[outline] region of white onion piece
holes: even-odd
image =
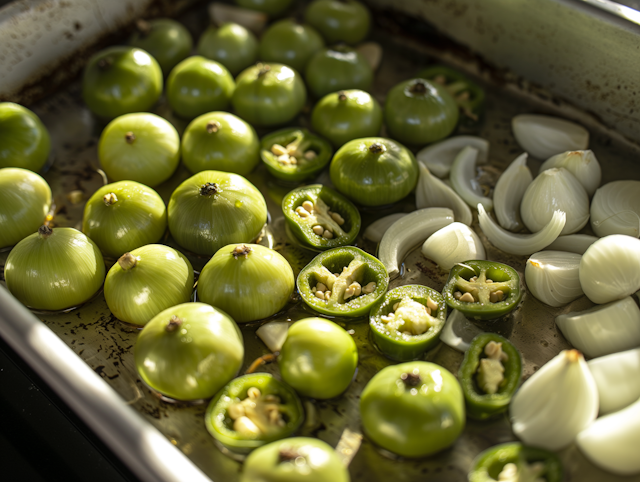
[[[395,213],[383,217],[377,220],[368,226],[363,235],[364,238],[372,241],[378,243],[380,242],[384,234],[390,226],[398,220],[407,215],[406,213]]]
[[[472,146],[478,150],[478,155],[477,162],[482,163],[486,162],[488,158],[489,145],[488,141],[479,137],[471,136],[454,136],[421,149],[416,156],[417,160],[422,163],[436,176],[440,178],[444,178],[448,176],[454,160],[461,150],[468,146]]]
[[[584,188],[576,178],[567,170],[563,168],[552,168],[544,171],[529,185],[524,194],[520,208],[521,217],[526,227],[532,232],[537,232],[549,222],[555,210],[563,210],[566,214],[566,223],[561,234],[571,234],[577,232],[587,224],[589,217],[589,199]]]
[[[385,233],[380,243],[377,256],[387,269],[390,278],[396,277],[399,273],[399,265],[410,250],[424,242],[424,240],[443,227],[454,222],[454,216],[453,211],[447,208],[425,208],[410,213],[395,222]]]
[[[480,226],[488,240],[495,246],[505,252],[517,255],[530,255],[535,252],[540,251],[550,244],[557,238],[565,224],[565,213],[561,211],[555,211],[551,221],[541,230],[533,234],[515,234],[505,230],[498,225],[485,211],[481,204],[478,204],[478,217]]]
[[[471,225],[472,221],[472,214],[470,208],[456,192],[442,181],[436,177],[432,175],[427,167],[420,163],[419,165],[420,171],[419,180],[416,189],[416,207],[420,209],[428,207],[447,207],[453,210],[455,220],[467,225]]]
[[[535,298],[553,307],[560,307],[578,298],[584,294],[581,287],[579,277],[579,267],[581,258],[580,254],[558,251],[542,251],[532,255],[528,260],[525,269],[525,277],[527,286]]]
[[[486,260],[485,250],[479,237],[469,226],[458,222],[455,222],[440,229],[430,236],[424,243],[421,249],[422,254],[433,261],[444,270],[450,270],[455,264],[470,260]]]
[[[557,154],[567,151],[587,149],[589,141],[589,133],[584,127],[569,121],[555,117],[542,115],[525,114],[516,116],[512,119],[512,129],[517,142],[523,150],[540,159],[546,159]]]
[[[476,178],[476,162],[479,150],[468,146],[463,149],[456,157],[453,163],[450,173],[450,179],[454,189],[466,203],[473,207],[480,203],[489,211],[493,209],[493,201],[489,198],[483,196],[481,187]]]
[[[631,475],[640,473],[640,460],[638,448],[640,444],[640,399],[631,405],[620,411],[599,418],[577,436],[576,442],[581,451],[596,465],[612,473],[622,475]]]
[[[367,62],[369,64],[373,71],[375,71],[379,68],[382,58],[383,54],[383,50],[380,44],[376,42],[364,42],[359,44],[355,49],[358,53],[362,55]]]
[[[574,175],[583,186],[587,192],[588,196],[592,196],[601,183],[601,168],[595,156],[591,150],[574,150],[555,155],[546,160],[539,169],[539,173],[545,170],[553,168],[565,168]]]
[[[588,426],[597,417],[598,407],[598,392],[592,376],[582,355],[576,350],[565,350],[544,365],[527,380],[523,384],[513,397],[510,406],[510,415],[514,432],[524,443],[553,451],[561,449],[570,444],[578,433]]]
[[[584,292],[590,300],[595,303],[602,304],[631,295],[640,289],[640,239],[624,235],[611,235],[602,238],[592,244],[583,255],[580,266],[580,281]]]
[[[591,204],[591,225],[595,233],[601,237],[613,234],[624,234],[638,238],[640,234],[640,181],[632,180],[616,181],[606,184],[596,191]]]
[[[269,349],[274,353],[280,351],[288,335],[288,329],[291,323],[284,321],[272,321],[260,326],[256,331],[256,333]]]
[[[587,362],[599,392],[599,411],[601,415],[614,412],[624,408],[640,398],[640,383],[636,383],[640,378],[640,348],[633,349],[593,359]]]
[[[573,234],[569,235],[560,236],[552,243],[547,248],[548,250],[565,251],[579,254],[583,254],[593,243],[599,239],[598,237],[582,234]]]
[[[449,315],[440,334],[440,340],[452,348],[463,353],[469,349],[472,340],[483,331],[467,319],[461,311],[453,309]]]
[[[533,179],[532,175],[529,169],[526,165],[527,153],[523,153],[515,159],[503,173],[500,177],[495,187],[493,197],[495,214],[500,225],[507,230],[514,231],[521,229],[524,226],[520,220],[520,204],[525,191],[531,183]]]

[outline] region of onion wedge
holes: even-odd
[[[527,286],[535,298],[553,307],[560,307],[578,298],[584,294],[581,287],[579,276],[579,269],[581,256],[577,254],[559,251],[545,251],[533,254],[527,261],[525,271],[525,277]]]
[[[520,205],[525,191],[533,180],[531,172],[526,165],[527,153],[523,153],[514,160],[499,178],[494,190],[494,210],[499,223],[502,227],[510,231],[516,231],[524,227],[520,217]]]
[[[515,138],[522,149],[538,159],[547,159],[555,155],[566,151],[581,150],[587,149],[589,140],[589,133],[584,127],[569,121],[551,116],[528,114],[515,116],[512,120],[512,128]]]
[[[363,235],[364,238],[374,242],[379,243],[381,240],[384,234],[391,225],[401,218],[407,215],[406,213],[394,213],[396,214],[391,214],[377,220],[367,227]]]
[[[478,151],[478,155],[477,162],[482,163],[486,162],[488,158],[489,142],[483,138],[472,136],[455,136],[428,146],[419,151],[416,156],[417,160],[424,165],[436,176],[442,179],[448,176],[452,165],[456,157],[462,149],[468,146],[475,147]]]
[[[582,234],[573,234],[569,235],[561,235],[547,247],[548,250],[565,251],[583,255],[590,245],[592,244],[600,238],[594,236]]]
[[[640,380],[640,347],[630,350],[624,351],[593,359],[587,362],[598,388],[599,396],[599,407],[600,415],[614,412],[624,408],[640,398],[640,383],[629,383],[630,380]]]
[[[419,163],[420,174],[418,184],[416,188],[416,205],[418,209],[430,207],[447,207],[453,210],[455,220],[468,226],[472,224],[472,214],[470,208],[460,196],[451,188],[438,178],[432,175],[428,168],[424,165]]]
[[[590,222],[595,233],[601,237],[613,234],[624,234],[638,238],[640,233],[640,181],[633,180],[609,182],[596,191],[591,204],[590,213]]]
[[[448,317],[440,335],[440,340],[452,348],[463,353],[467,351],[470,346],[471,341],[478,335],[484,332],[467,319],[462,312],[454,309]]]
[[[539,174],[544,170],[563,167],[573,174],[584,187],[589,197],[593,196],[594,193],[600,184],[601,178],[601,168],[595,156],[591,150],[574,150],[555,155],[545,161],[539,169]]]
[[[450,179],[453,187],[456,192],[469,206],[474,207],[479,203],[483,205],[485,209],[489,211],[493,209],[493,201],[489,198],[482,195],[482,190],[479,184],[476,180],[476,163],[478,156],[478,150],[468,146],[463,149],[456,157],[453,163],[450,174]]]
[[[477,234],[468,226],[457,221],[442,228],[430,236],[424,243],[421,249],[422,254],[426,257],[434,261],[442,270],[450,270],[455,264],[470,260],[482,260],[486,259],[486,253],[481,241]]]

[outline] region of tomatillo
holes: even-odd
[[[225,66],[231,74],[235,76],[245,69],[255,63],[258,58],[258,41],[253,33],[248,30],[243,26],[236,23],[224,23],[220,27],[210,26],[202,35],[199,40],[197,47],[197,54],[209,59],[214,60]]]
[[[274,23],[262,35],[259,48],[260,57],[263,61],[281,63],[291,67],[302,73],[311,57],[325,46],[324,40],[314,28],[308,25],[299,23],[293,19],[285,19]]]
[[[339,45],[321,50],[312,56],[305,69],[305,77],[309,89],[315,97],[320,98],[332,92],[347,89],[356,89],[365,90],[369,89],[373,82],[373,70],[363,55],[351,48],[344,45]]]
[[[362,3],[355,0],[314,0],[307,8],[304,15],[305,21],[317,29],[330,44],[343,42],[354,45],[365,39],[369,31],[371,20],[371,15],[367,7]]]
[[[136,30],[129,39],[129,44],[134,47],[142,49],[146,51],[155,58],[161,68],[164,75],[167,76],[178,63],[188,57],[193,47],[193,40],[189,32],[184,25],[175,20],[167,18],[158,18],[151,20],[138,20],[136,23]]]
[[[0,107],[0,168],[11,167],[28,169],[35,172],[40,171],[45,164],[49,156],[51,148],[50,137],[47,129],[35,113],[21,105],[10,102],[1,102]]]

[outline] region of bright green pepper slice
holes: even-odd
[[[319,184],[296,188],[285,196],[282,203],[282,208],[289,231],[302,246],[317,250],[323,250],[352,244],[359,233],[361,222],[361,218],[358,210],[347,198],[334,190]]]
[[[273,176],[284,181],[297,182],[312,178],[317,174],[327,165],[333,154],[333,150],[330,143],[324,139],[303,128],[285,128],[272,133],[264,137],[261,142],[261,150],[260,155],[268,170]]]
[[[253,373],[236,378],[223,387],[209,403],[205,416],[205,424],[208,431],[221,446],[237,454],[246,454],[260,446],[293,435],[304,421],[304,411],[299,397],[292,388],[267,373]],[[246,410],[238,403],[248,398],[256,408]],[[279,422],[269,421],[269,412],[277,410]],[[248,429],[252,426],[260,429],[258,433],[253,433]],[[242,413],[248,420],[236,421]],[[256,387],[259,391],[259,397],[254,397]]]
[[[350,317],[358,317],[367,315],[375,302],[384,295],[387,289],[389,278],[386,268],[378,259],[356,247],[349,246],[327,250],[315,257],[306,267],[302,269],[297,279],[297,288],[304,302],[314,310],[327,315]]]
[[[447,304],[450,308],[459,310],[467,317],[479,320],[495,319],[512,311],[520,302],[522,295],[518,273],[512,267],[498,262],[479,260],[470,260],[456,265],[451,269],[448,280],[443,290],[443,295]]]
[[[370,327],[375,343],[385,356],[398,361],[409,361],[415,359],[438,343],[440,333],[446,320],[447,307],[441,294],[435,290],[426,286],[418,285],[406,285],[391,290],[372,307],[370,314]]]
[[[492,447],[479,454],[474,461],[473,466],[468,475],[468,482],[497,482],[500,474],[507,464],[515,464],[519,471],[531,470],[531,464],[542,463],[540,467],[533,467],[534,471],[541,471],[538,476],[549,482],[561,482],[563,478],[563,470],[561,461],[556,454],[543,449],[525,446],[517,442],[511,442]]]
[[[522,364],[521,357],[518,351],[508,340],[501,336],[493,333],[484,333],[474,338],[469,348],[466,352],[458,373],[458,378],[461,384],[466,403],[468,416],[475,419],[484,420],[507,410],[509,403],[519,385],[522,372]],[[502,380],[492,378],[492,374],[496,373],[496,366],[503,369]],[[498,352],[490,342],[501,343],[501,351],[504,355],[500,357]]]

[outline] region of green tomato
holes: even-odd
[[[265,13],[272,18],[278,17],[285,13],[290,7],[294,0],[234,0],[241,7]]]
[[[278,361],[282,378],[301,395],[318,399],[330,399],[338,396],[346,390],[354,377],[358,361],[358,355],[355,341],[342,327],[328,320],[321,318],[307,318],[296,322],[289,328],[287,337],[278,357]]]
[[[167,99],[172,109],[178,116],[188,119],[192,119],[207,112],[227,109],[235,87],[234,79],[226,68],[221,64],[215,61],[207,59],[201,56],[192,56],[179,63],[171,72],[167,81]]]
[[[258,41],[254,34],[241,25],[234,23],[226,23],[218,28],[211,26],[203,33],[199,40],[197,48],[197,54],[209,59],[217,61],[226,67],[232,75],[236,76],[240,72],[256,62],[258,58]]]
[[[51,147],[49,134],[46,128],[37,115],[30,110],[18,104],[3,101],[0,105],[0,168],[13,167],[28,169],[37,172],[44,166],[49,156]]]
[[[311,121],[314,130],[329,140],[337,149],[349,141],[360,138],[377,136],[382,126],[383,116],[381,107],[375,98],[361,90],[353,89],[328,94],[319,101],[313,109]]]
[[[209,170],[218,170],[230,172],[245,176],[251,172],[260,161],[260,143],[254,128],[249,124],[235,115],[225,112],[209,112],[193,120],[185,130],[182,140],[182,159],[187,169],[193,173]]]
[[[418,164],[412,153],[406,148],[393,140],[381,138],[363,138],[351,141],[342,146],[335,154],[330,166],[330,174],[331,180],[337,189],[356,203],[365,206],[383,206],[399,201],[408,195],[414,188],[418,179]]]
[[[199,300],[220,308],[231,315],[237,323],[241,323],[260,320],[273,315],[282,310],[290,299],[295,286],[293,271],[286,259],[277,252],[264,246],[253,244],[232,244],[219,249],[201,271],[198,283],[198,296]]]
[[[242,334],[232,318],[221,310],[202,303],[185,303],[164,310],[147,323],[138,336],[134,350],[136,368],[140,377],[150,388],[171,399],[185,401],[194,401],[211,398],[238,373],[244,359],[244,348]]]
[[[1,168],[0,173],[0,248],[12,246],[36,231],[44,222],[52,204],[52,194],[48,183],[39,175],[29,170],[20,168]]]
[[[465,424],[465,410],[464,399],[460,385],[454,376],[445,368],[430,362],[415,361],[387,367],[382,370],[371,379],[361,394],[360,403],[360,411],[365,434],[377,445],[384,449],[404,457],[422,457],[436,453],[452,445],[461,434]]]
[[[252,452],[247,458],[244,464],[240,482],[349,482],[350,478],[347,469],[342,463],[332,447],[320,440],[313,438],[297,437],[280,440],[261,447]]]
[[[363,55],[352,49],[343,45],[320,50],[309,60],[305,72],[305,78],[311,91],[318,99],[330,93],[346,89],[354,89],[367,90],[373,84],[373,70]]]
[[[84,71],[82,85],[82,91],[84,102],[93,113],[102,118],[111,119],[125,114],[149,110],[157,101],[162,93],[163,83],[162,71],[157,61],[145,51],[137,48],[121,46],[114,46],[99,52],[91,57]]]
[[[180,158],[180,138],[175,128],[166,120],[154,114],[148,113],[134,113],[118,117],[108,124],[101,135],[98,147],[98,156],[102,167],[108,176],[115,181],[129,180],[139,182],[151,187],[156,186],[169,179],[178,166]]]
[[[299,23],[292,19],[283,19],[271,25],[263,35],[260,42],[259,53],[261,60],[268,62],[278,62],[289,66],[302,73],[311,57],[325,46],[324,41],[318,32],[311,26]]]
[[[237,85],[232,100],[233,107],[238,115],[254,125],[265,127],[279,125],[290,121],[300,113],[306,102],[306,90],[303,80],[296,71],[285,65],[274,63],[270,64],[258,64],[243,71],[237,78]]]
[[[330,44],[341,42],[353,45],[360,43],[368,34],[371,21],[371,14],[366,6],[355,0],[314,0],[307,8],[304,15],[305,21],[317,29]]]
[[[147,21],[139,20],[136,24],[136,30],[129,40],[129,44],[134,47],[145,50],[156,59],[165,76],[181,61],[189,56],[193,46],[193,40],[188,30],[179,22],[172,19],[164,18],[160,18]]]
[[[392,137],[403,143],[414,145],[422,145],[443,139],[450,135],[457,125],[459,114],[458,106],[455,100],[443,86],[423,79],[414,79],[397,84],[388,94],[384,108],[385,122]]]

